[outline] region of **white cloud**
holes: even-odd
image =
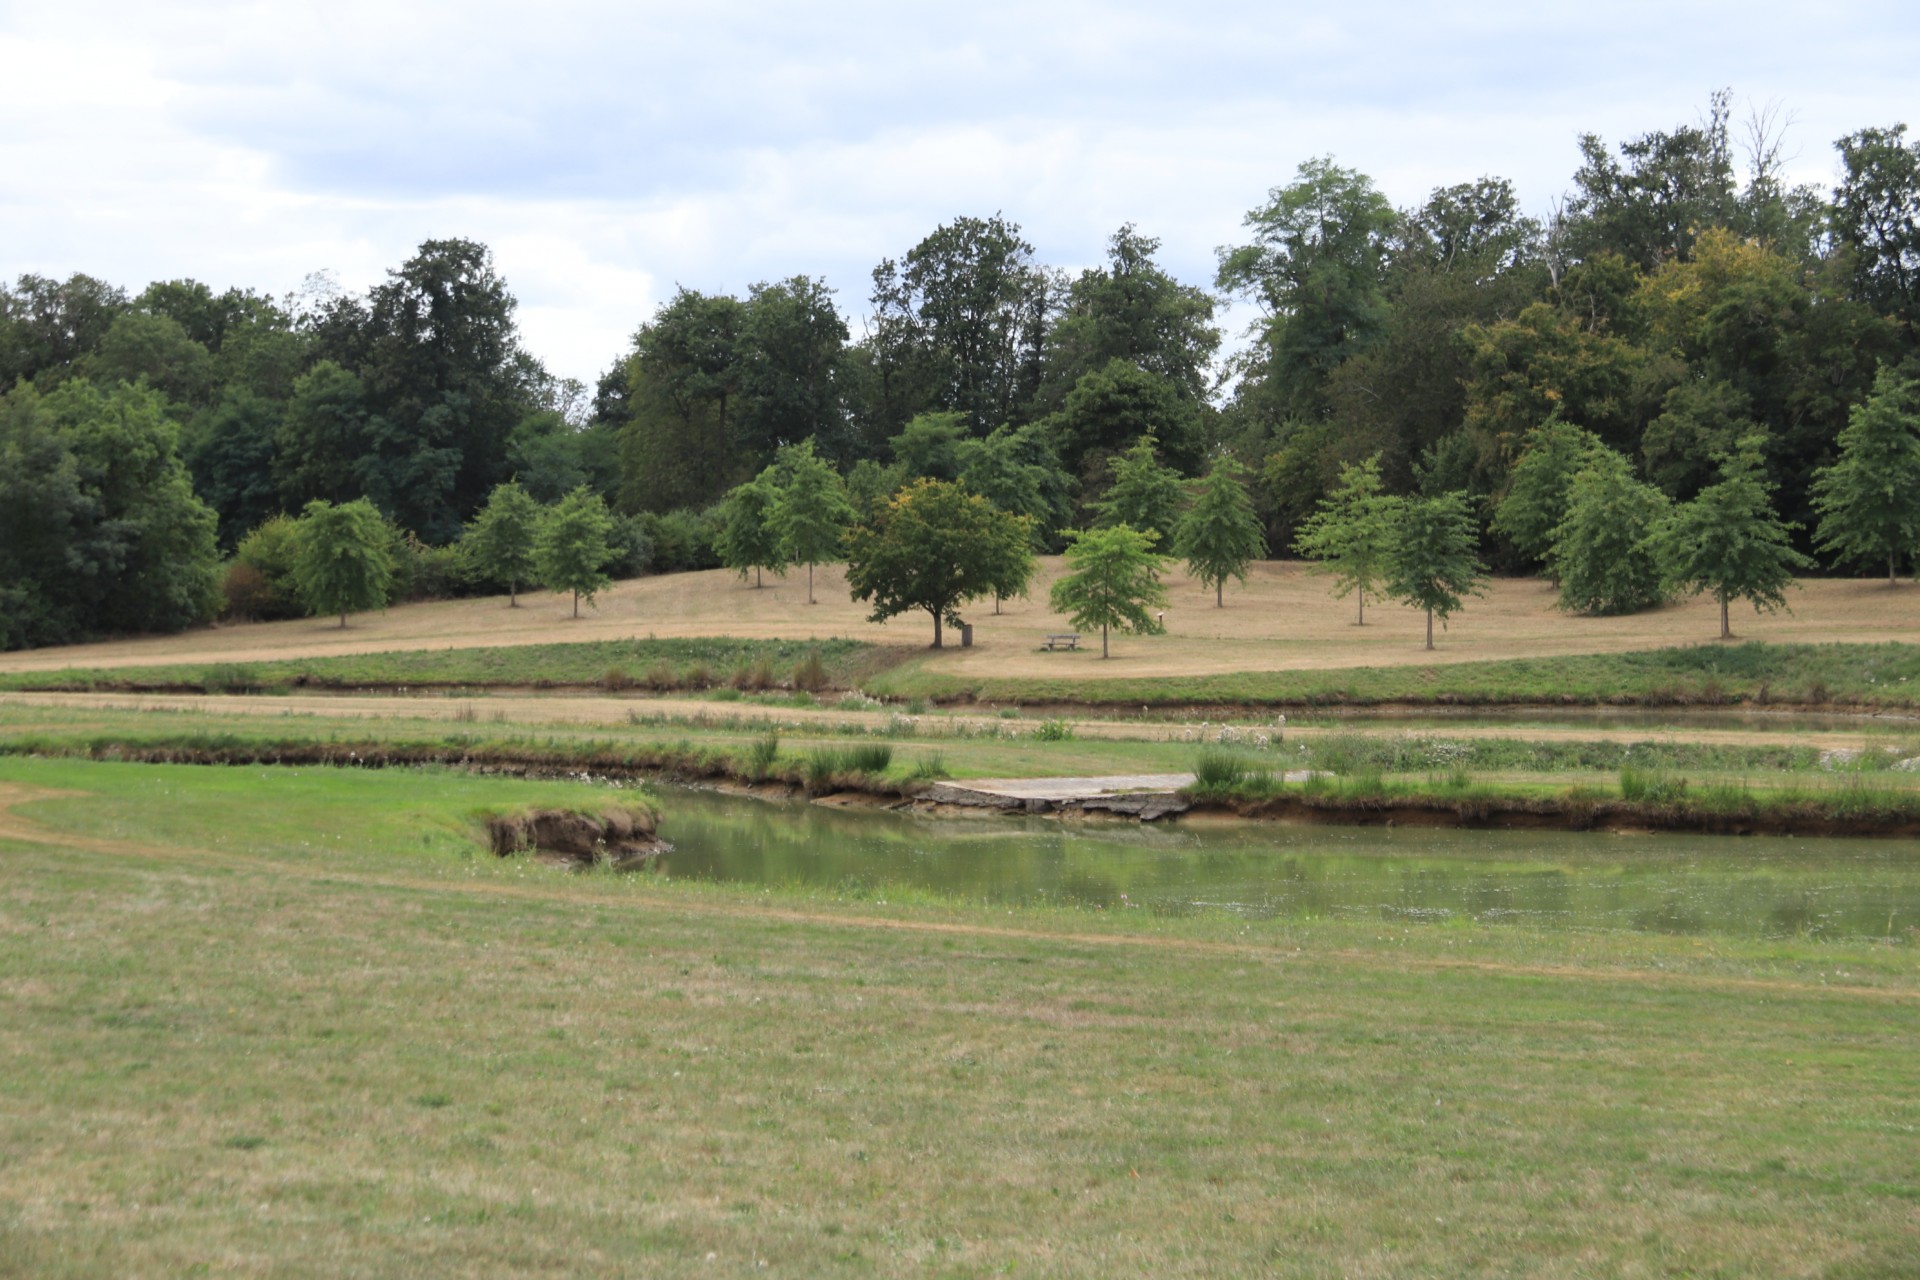
[[[528,345],[559,373],[592,380],[674,285],[729,290],[795,274],[824,275],[850,315],[862,312],[870,268],[957,214],[1007,213],[1053,264],[1090,264],[1125,220],[1160,238],[1169,267],[1202,284],[1245,211],[1317,153],[1370,173],[1397,203],[1489,172],[1511,177],[1536,212],[1567,186],[1583,130],[1617,141],[1694,118],[1715,86],[1797,111],[1795,176],[1825,185],[1833,180],[1832,138],[1906,113],[1920,23],[1907,5],[1830,5],[1819,24],[1784,6],[1628,3],[1584,10],[1531,4],[1315,6],[1297,4],[989,3],[927,11],[895,4],[779,5],[342,3],[323,5],[77,3],[0,9],[0,274],[85,270],[131,286],[177,274],[286,292],[313,269],[332,268],[346,288],[366,288],[429,236],[485,239],[519,297]]]

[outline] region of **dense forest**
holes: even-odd
[[[1390,495],[1467,494],[1487,561],[1503,572],[1534,570],[1543,551],[1493,518],[1542,425],[1578,427],[1628,460],[1635,481],[1683,503],[1713,483],[1723,460],[1747,441],[1801,550],[1814,550],[1815,478],[1880,374],[1920,377],[1920,149],[1898,124],[1841,137],[1832,189],[1786,186],[1778,116],[1733,120],[1728,95],[1714,94],[1700,121],[1617,143],[1584,136],[1569,191],[1544,219],[1527,216],[1509,181],[1482,176],[1397,210],[1364,173],[1314,158],[1252,210],[1206,284],[1178,281],[1157,263],[1158,241],[1129,224],[1111,235],[1104,263],[1073,274],[1046,266],[1008,217],[958,217],[874,268],[858,336],[826,282],[802,276],[752,286],[743,297],[681,289],[655,311],[592,389],[552,376],[520,345],[513,296],[480,243],[431,240],[362,297],[314,287],[287,297],[166,280],[135,293],[81,274],[0,285],[0,647],[187,626],[225,610],[269,614],[257,575],[233,574],[235,558],[268,570],[284,515],[365,498],[387,519],[396,558],[393,593],[420,595],[507,586],[447,550],[505,481],[546,505],[584,489],[606,500],[615,574],[717,565],[721,499],[803,441],[842,476],[857,508],[923,478],[961,482],[989,498],[1013,488],[1046,546],[1085,522],[1142,438],[1165,466],[1194,477],[1225,456],[1244,466],[1271,554],[1293,554],[1300,529],[1349,469],[1371,461]],[[1258,303],[1258,327],[1225,357],[1217,310],[1226,296]],[[1837,572],[1878,567],[1828,556]]]

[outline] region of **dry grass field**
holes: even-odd
[[[1224,608],[1215,608],[1211,593],[1181,572],[1172,573],[1164,637],[1116,637],[1111,661],[1093,652],[1051,653],[1039,649],[1044,636],[1067,627],[1044,603],[1062,561],[1044,557],[1030,598],[1008,601],[997,617],[990,602],[978,602],[965,612],[977,631],[973,649],[953,648],[934,659],[942,673],[956,678],[1019,677],[1130,678],[1437,663],[1629,651],[1713,641],[1718,632],[1715,604],[1704,597],[1625,618],[1577,618],[1557,609],[1552,588],[1537,579],[1496,579],[1437,635],[1437,651],[1423,651],[1421,615],[1400,606],[1369,602],[1365,627],[1353,625],[1353,601],[1332,599],[1328,581],[1295,561],[1256,564],[1246,586],[1231,585]],[[344,632],[327,619],[226,626],[176,635],[0,654],[0,671],[44,671],[67,667],[127,667],[190,661],[253,661],[400,650],[470,648],[639,637],[848,638],[912,648],[929,644],[932,628],[923,613],[873,625],[849,598],[837,566],[816,571],[816,605],[807,605],[804,578],[797,574],[757,589],[722,570],[619,582],[577,621],[570,618],[568,597],[535,594],[511,611],[502,596],[410,606],[354,616]],[[1737,605],[1733,625],[1740,637],[1781,642],[1864,642],[1920,639],[1920,587],[1887,588],[1881,580],[1809,580],[1790,591],[1791,613],[1761,615]]]

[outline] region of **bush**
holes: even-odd
[[[737,668],[731,679],[732,686],[743,691],[758,692],[771,688],[775,683],[773,671],[770,661],[763,657],[748,665],[744,664]]]
[[[228,566],[222,581],[221,589],[223,601],[221,617],[243,621],[253,621],[269,615],[273,607],[275,596],[265,574],[255,566],[236,561]]]
[[[611,667],[603,674],[600,680],[601,687],[608,691],[617,692],[630,689],[634,686],[635,682],[622,667]]]
[[[655,663],[649,668],[644,678],[645,685],[650,689],[657,692],[668,691],[676,688],[678,679],[675,669],[670,663],[663,660]]]
[[[792,685],[797,690],[803,690],[810,693],[817,693],[827,688],[829,682],[825,666],[819,654],[810,650],[795,666],[792,677]]]
[[[764,780],[771,774],[779,749],[779,738],[777,733],[769,732],[765,737],[755,740],[748,746],[743,766],[749,779],[757,783]]]
[[[252,598],[253,616],[265,620],[300,617],[306,614],[294,578],[294,567],[297,557],[298,521],[284,515],[275,515],[243,537],[236,550],[234,564],[247,566],[257,572],[264,581],[265,589]]]
[[[720,525],[718,507],[699,511],[683,508],[661,514],[647,513],[634,518],[638,530],[651,545],[651,570],[659,574],[716,568],[722,565],[715,544]]]
[[[1230,790],[1242,784],[1255,770],[1246,758],[1234,752],[1212,749],[1198,753],[1194,767],[1196,787],[1207,790]]]

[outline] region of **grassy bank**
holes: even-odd
[[[1618,653],[1427,665],[1258,671],[1189,677],[1093,679],[1078,675],[1059,678],[955,678],[927,660],[911,661],[877,674],[866,687],[880,696],[1030,705],[1093,705],[1111,707],[1318,707],[1404,705],[1487,706],[1514,705],[1624,706],[1840,706],[1912,708],[1920,704],[1920,645],[1901,643],[1853,644],[1708,644]]]
[[[1902,1274],[1912,1256],[1919,979],[1912,946],[1780,939],[1758,942],[1333,920],[1279,922],[873,901],[553,871],[481,855],[464,832],[470,813],[527,784],[333,771],[227,771],[0,760],[12,810],[0,817],[0,1039],[11,1068],[0,1076],[0,1270],[41,1275],[244,1273],[673,1274],[766,1269],[776,1274]]]

